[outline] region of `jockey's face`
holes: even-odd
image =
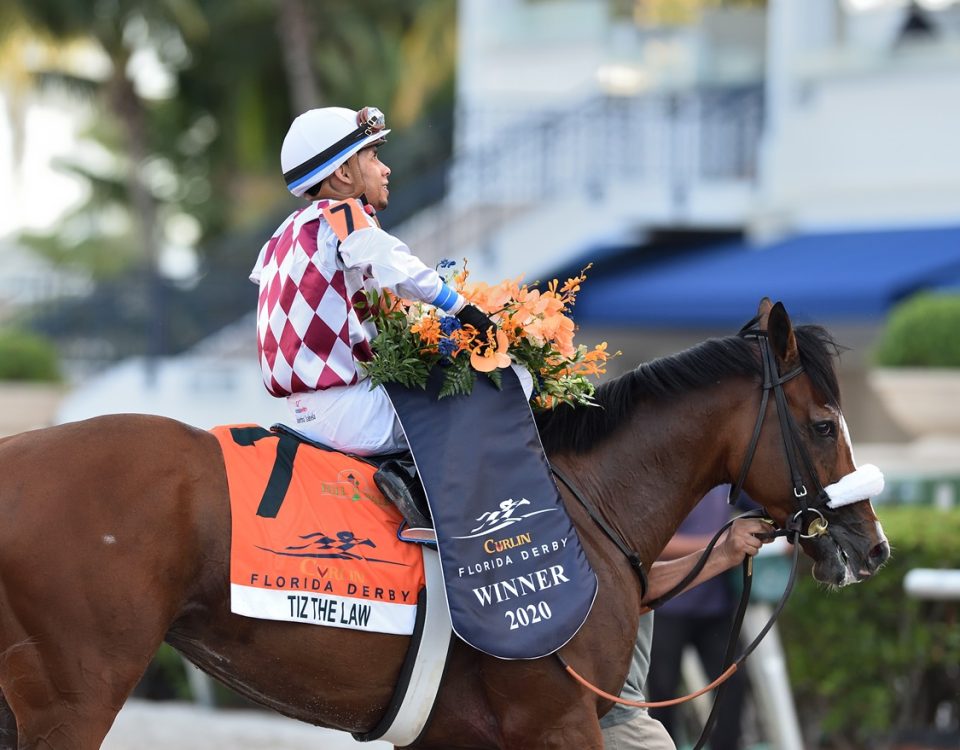
[[[389,196],[388,179],[391,172],[390,168],[379,159],[378,151],[381,144],[377,143],[360,151],[357,156],[360,174],[363,185],[363,191],[369,203],[377,210],[383,210],[388,204]]]

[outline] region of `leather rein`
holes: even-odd
[[[754,318],[741,329],[737,335],[758,340],[763,370],[762,395],[758,415],[741,469],[730,494],[730,504],[734,503],[740,494],[756,452],[770,396],[772,390],[795,498],[800,509],[786,521],[784,528],[761,535],[766,540],[785,535],[793,545],[790,574],[782,595],[766,624],[738,658],[734,656],[750,594],[752,580],[753,556],[745,556],[742,566],[743,588],[725,652],[723,672],[710,684],[686,696],[664,701],[631,701],[609,694],[592,685],[569,665],[558,650],[557,656],[563,667],[573,678],[592,691],[611,701],[634,707],[655,708],[670,706],[688,701],[721,685],[732,675],[755,649],[773,626],[784,607],[796,580],[800,549],[799,540],[824,535],[829,525],[822,511],[808,504],[809,492],[804,482],[801,465],[815,485],[817,505],[825,506],[829,499],[804,445],[799,439],[799,429],[788,408],[783,385],[804,372],[801,364],[781,376],[766,331],[756,327],[759,318]],[[649,586],[641,558],[603,518],[597,507],[582,494],[565,474],[552,465],[552,472],[586,510],[589,516],[626,557],[639,578],[642,598]],[[719,538],[738,518],[761,517],[771,521],[763,511],[744,514],[732,519],[719,529],[689,573],[677,585],[645,606],[652,610],[685,590],[701,571]],[[722,689],[718,690],[713,706],[695,750],[700,750],[706,742],[716,722]],[[809,512],[815,515],[803,533],[803,519]]]

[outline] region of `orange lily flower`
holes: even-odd
[[[525,287],[520,289],[515,298],[518,304],[514,312],[514,316],[517,322],[522,326],[526,325],[533,319],[545,311],[547,304],[547,299],[541,295],[540,291],[535,289],[531,290]]]
[[[462,292],[471,303],[489,314],[496,313],[505,308],[520,291],[519,281],[523,278],[519,277],[515,280],[508,280],[492,286],[482,282],[465,286]]]
[[[507,336],[502,330],[497,330],[495,345],[482,345],[473,350],[471,354],[471,364],[474,369],[480,372],[490,372],[498,368],[505,368],[511,365],[511,359],[507,353],[509,342]]]
[[[439,343],[441,332],[438,319],[430,314],[422,318],[410,328],[411,332],[417,334],[424,343],[428,345],[436,345]]]

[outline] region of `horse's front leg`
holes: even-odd
[[[528,661],[509,661],[481,655],[458,640],[454,647],[431,719],[424,736],[413,746],[419,750],[573,750],[603,750],[603,739],[597,716],[597,700],[565,672],[556,658],[549,657]]]
[[[604,745],[602,732],[592,703],[588,706],[581,704],[558,710],[552,706],[548,708],[546,702],[541,703],[539,711],[525,702],[522,706],[516,705],[506,709],[506,713],[501,715],[502,731],[502,748],[521,748],[533,750],[603,750]]]
[[[556,659],[548,657],[527,662],[486,661],[482,679],[486,688],[487,700],[496,719],[503,748],[521,748],[533,750],[603,750],[603,739],[598,719],[596,698],[565,673]]]

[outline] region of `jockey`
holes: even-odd
[[[365,309],[366,292],[386,289],[403,298],[431,304],[484,332],[494,325],[486,315],[445,284],[437,272],[418,259],[403,242],[380,228],[375,213],[388,205],[390,169],[378,157],[387,132],[383,113],[370,106],[357,112],[336,106],[306,111],[292,122],[281,148],[281,166],[289,192],[310,202],[287,217],[262,249],[249,278],[259,286],[257,329],[259,357],[264,385],[273,396],[286,398],[295,431],[337,450],[362,456],[406,452],[408,448],[390,400],[382,387],[371,389],[361,364],[372,359],[371,341],[378,334]],[[411,463],[386,462],[376,478],[378,486],[393,502],[410,499],[395,496],[420,487]],[[332,213],[324,210],[343,201],[356,210],[350,217],[353,231],[340,237],[331,222]]]

